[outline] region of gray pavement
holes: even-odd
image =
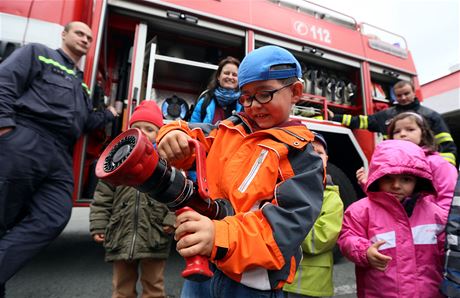
[[[74,208],[72,219],[60,237],[49,246],[7,283],[7,298],[94,298],[98,297],[105,298],[111,296],[111,264],[104,262],[104,251],[102,247],[92,241],[88,231],[88,208]],[[347,298],[356,297],[356,291],[353,265],[343,258],[334,268],[335,297]],[[179,298],[183,280],[179,275],[185,264],[181,257],[173,250],[167,264],[165,275],[165,285],[167,295]]]

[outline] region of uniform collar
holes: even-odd
[[[76,65],[72,59],[64,52],[62,48],[58,48],[57,51],[62,57],[66,63],[69,68],[73,69],[76,73],[81,72],[81,71]]]
[[[414,98],[414,101],[411,103],[407,105],[396,105],[396,108],[399,110],[405,110],[403,111],[409,110],[413,110],[417,109],[420,105],[418,98]]]

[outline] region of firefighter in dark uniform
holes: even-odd
[[[397,101],[397,105],[367,116],[363,115],[354,116],[347,114],[340,115],[338,114],[334,115],[330,110],[331,120],[339,122],[348,127],[354,129],[366,129],[370,131],[382,133],[385,139],[387,134],[387,129],[393,117],[403,112],[411,111],[421,115],[428,121],[431,129],[434,133],[440,155],[455,166],[457,162],[457,148],[447,126],[439,113],[421,105],[419,101],[415,96],[415,89],[412,83],[405,81],[400,81],[393,86]]]
[[[79,22],[72,22],[65,26],[62,36],[62,45],[60,49],[54,50],[40,44],[29,44],[17,50],[0,65],[0,297],[4,297],[4,285],[23,265],[60,234],[70,218],[72,207],[73,179],[72,166],[72,151],[74,143],[82,133],[103,126],[114,119],[116,112],[112,106],[101,112],[93,112],[88,88],[82,81],[82,73],[76,66],[82,56],[86,54],[92,42],[92,31],[86,24]]]

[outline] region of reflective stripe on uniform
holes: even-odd
[[[446,142],[453,142],[453,139],[450,133],[446,132],[443,132],[436,135],[435,134],[436,143],[439,144]]]
[[[455,167],[456,163],[456,159],[454,154],[449,152],[441,152],[443,153],[439,153],[442,157],[450,163],[454,165]]]
[[[74,75],[75,77],[75,73],[73,70],[69,69],[66,67],[62,65],[56,61],[52,59],[48,58],[45,57],[40,55],[38,58],[41,61],[47,64],[51,64],[51,65],[55,66],[71,75]]]
[[[368,127],[368,116],[363,115],[359,115],[359,128],[362,129],[367,129]]]
[[[86,91],[88,96],[90,95],[90,90],[88,86],[83,82],[82,81],[82,86],[85,91]]]
[[[348,127],[350,125],[352,116],[347,114],[344,114],[342,120],[342,124]]]
[[[58,62],[52,59],[39,55],[38,58],[38,59],[46,64],[50,64],[57,67],[62,70],[71,75],[75,76],[76,74],[74,70],[69,69]],[[86,92],[89,97],[90,94],[90,90],[88,87],[85,83],[81,83],[83,88]]]

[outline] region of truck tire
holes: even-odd
[[[333,164],[329,162],[327,168],[327,173],[331,176],[334,183],[336,185],[339,187],[340,196],[344,204],[344,211],[351,203],[355,202],[358,198],[357,194],[352,183],[342,170]]]
[[[340,168],[329,162],[327,168],[327,173],[331,176],[333,181],[335,185],[338,185],[341,199],[342,199],[344,206],[344,210],[352,203],[357,200],[357,194],[350,180]],[[343,257],[337,245],[336,244],[333,250],[333,255],[334,263],[339,262]]]

